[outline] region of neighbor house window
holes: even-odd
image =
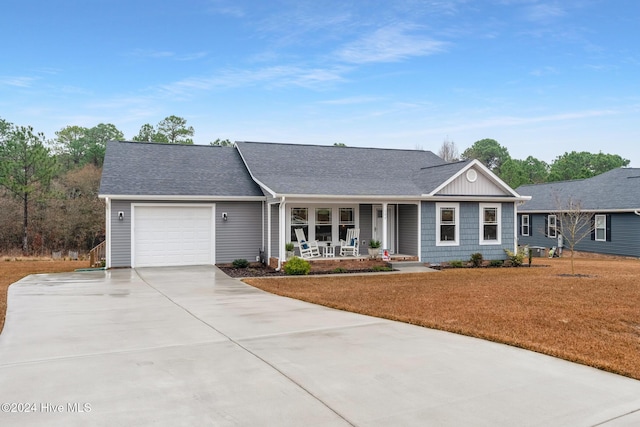
[[[547,224],[547,237],[552,238],[557,238],[557,216],[555,215],[548,215]]]
[[[315,239],[319,241],[332,241],[332,208],[315,208]]]
[[[501,220],[501,208],[500,204],[480,204],[480,244],[501,244],[501,226],[500,228]]]
[[[351,228],[355,228],[355,221],[354,208],[340,208],[339,211],[339,237],[338,235],[339,240],[346,240],[347,230]]]
[[[436,236],[436,245],[458,245],[459,239],[459,204],[436,204],[437,217]]]
[[[522,215],[521,218],[521,235],[525,236],[529,236],[530,234],[530,216],[528,215]]]
[[[595,240],[598,241],[606,241],[606,215],[595,215]]]
[[[306,239],[309,240],[308,217],[308,208],[291,208],[291,241],[297,241],[297,237],[295,233],[295,229],[301,228],[304,232]]]

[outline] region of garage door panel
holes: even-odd
[[[214,263],[213,254],[213,211],[211,206],[134,206],[134,231],[133,250],[135,266],[192,265],[210,264]]]

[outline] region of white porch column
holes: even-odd
[[[111,242],[112,238],[111,233],[111,200],[107,197],[105,200],[105,215],[106,219],[105,228],[106,249],[105,258],[105,268],[111,268]]]
[[[382,248],[384,249],[388,249],[388,203],[384,202],[382,204],[382,215],[383,219],[382,224],[383,229],[382,234]]]
[[[279,210],[279,225],[278,252],[278,265],[277,270],[281,270],[282,262],[285,257],[285,250],[284,245],[286,237],[286,203],[284,197],[283,197],[280,203]]]
[[[272,212],[272,205],[268,204],[267,205],[267,249],[266,247],[267,264],[269,264],[269,261],[272,256],[271,250],[272,246],[272,240],[271,236],[272,228],[271,222],[272,218],[271,210]]]

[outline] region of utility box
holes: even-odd
[[[528,248],[531,253],[532,257],[546,257],[546,247],[533,246]]]

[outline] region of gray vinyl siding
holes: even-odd
[[[435,202],[422,202],[422,249],[421,260],[430,263],[437,263],[455,260],[469,260],[472,253],[482,253],[484,260],[506,259],[505,249],[514,250],[514,203],[501,203],[501,245],[480,245],[480,236],[479,204],[474,202],[459,202],[460,212],[459,246],[436,246],[436,230],[437,222]]]
[[[418,205],[410,205],[402,204],[398,206],[398,216],[397,220],[398,224],[398,253],[408,255],[418,255],[418,240],[419,236],[418,231]]]
[[[278,251],[279,243],[279,204],[274,204],[269,206],[271,210],[271,256],[276,258],[279,257],[279,249]]]
[[[580,251],[614,255],[640,257],[640,217],[632,213],[614,213],[608,214],[602,211],[602,214],[610,215],[610,234],[607,241],[599,241],[593,240],[588,236],[576,244],[575,250]],[[531,236],[523,236],[519,235],[519,245],[542,246],[540,247],[550,248],[557,245],[557,239],[553,238],[549,238],[545,236],[545,222],[546,214],[530,214],[531,230]],[[565,239],[565,250],[567,250],[568,244]],[[522,213],[520,213],[518,223],[519,224]]]
[[[227,263],[240,258],[254,262],[262,245],[262,213],[261,202],[215,202],[215,239],[216,263]],[[163,201],[144,201],[146,202],[111,200],[111,268],[131,267],[131,233],[132,229],[131,218],[131,207],[132,203],[140,204],[145,203],[171,203]],[[118,220],[118,211],[123,211],[125,215],[123,221]],[[222,221],[222,212],[228,212],[228,221]],[[183,204],[185,202],[175,202]]]
[[[371,239],[373,234],[372,225],[372,204],[359,204],[359,219],[360,237],[360,241],[359,250],[360,254],[368,254],[368,244]]]
[[[525,236],[521,235],[521,218],[522,214],[518,214],[518,245],[523,246],[527,245],[532,246],[549,248],[557,245],[557,238],[550,238],[546,237],[546,219],[547,215],[543,214],[529,214],[530,230],[530,236]]]
[[[110,240],[111,252],[111,268],[131,267],[131,201],[111,200],[110,222],[111,228],[111,235],[106,237]],[[124,212],[124,217],[123,221],[118,221],[118,211]]]
[[[254,262],[259,254],[262,244],[262,207],[261,202],[216,202],[215,235],[216,263],[229,263],[236,259],[245,259]],[[226,212],[228,216],[227,222],[222,219],[222,212]]]

